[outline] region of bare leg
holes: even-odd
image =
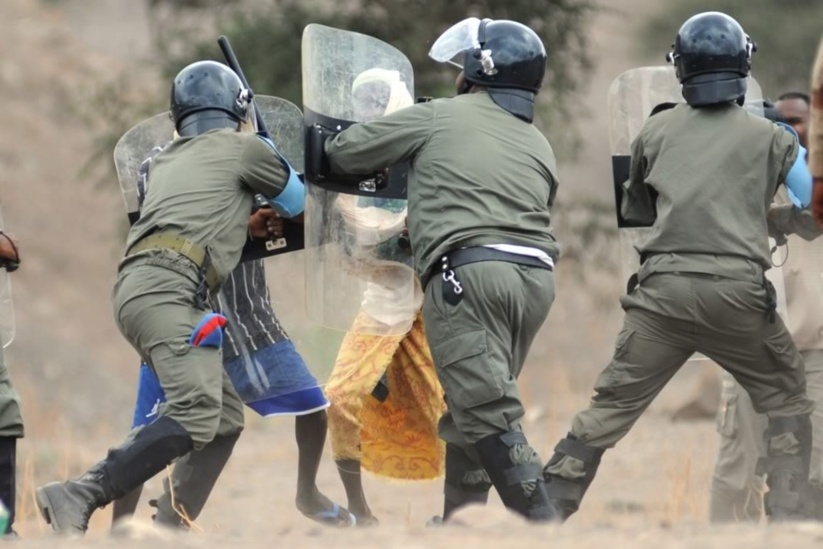
[[[136,510],[140,497],[142,493],[143,485],[140,485],[132,491],[127,494],[123,497],[113,502],[112,527],[119,519],[126,518],[133,516]]]
[[[327,430],[327,414],[325,409],[311,414],[296,417],[295,426],[295,434],[299,452],[298,465],[298,477],[296,503],[298,510],[306,516],[323,524],[342,526],[352,525],[352,518],[349,512],[341,508],[320,492],[316,485],[317,474],[325,443]]]
[[[357,517],[357,526],[364,526],[377,524],[378,520],[373,515],[366,501],[362,483],[361,470],[361,465],[359,461],[355,460],[346,459],[344,460],[336,460],[338,471],[347,495],[349,511]]]

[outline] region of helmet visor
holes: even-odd
[[[443,63],[448,63],[462,69],[463,55],[468,51],[480,47],[478,39],[478,31],[481,23],[480,19],[473,17],[464,20],[454,25],[444,32],[434,43],[429,52],[429,57],[438,62]]]

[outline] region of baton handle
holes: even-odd
[[[225,35],[221,35],[218,39],[218,44],[228,65],[238,76],[244,88],[251,90],[249,83],[230,44],[229,40]],[[258,131],[262,132],[268,135],[268,131],[264,120],[262,114],[259,109],[255,108],[256,122]],[[252,102],[254,102],[254,95],[252,91]]]

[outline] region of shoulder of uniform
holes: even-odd
[[[688,109],[688,105],[684,104],[675,104],[670,107],[655,112],[648,117],[641,129],[639,135],[646,136],[655,132],[669,121],[673,117],[679,115],[684,107]]]

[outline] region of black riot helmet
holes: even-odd
[[[747,88],[747,78],[751,69],[751,55],[756,50],[756,46],[736,20],[722,12],[705,12],[693,16],[681,26],[668,59],[674,63],[677,77],[682,85],[682,95],[689,105],[697,107],[733,101],[742,104]]]
[[[215,61],[201,61],[186,66],[174,79],[171,90],[170,115],[177,131],[182,136],[194,136],[213,129],[224,128],[238,128],[240,123],[248,118],[251,95],[243,86],[239,78],[229,67]]]
[[[546,69],[547,54],[542,41],[532,29],[520,23],[512,21],[470,18],[455,25],[445,32],[434,44],[429,54],[433,59],[443,62],[451,62],[462,68],[468,83],[487,87],[492,98],[500,107],[528,122],[532,122],[534,97],[541,87]],[[459,59],[462,63],[450,61],[455,58]]]

